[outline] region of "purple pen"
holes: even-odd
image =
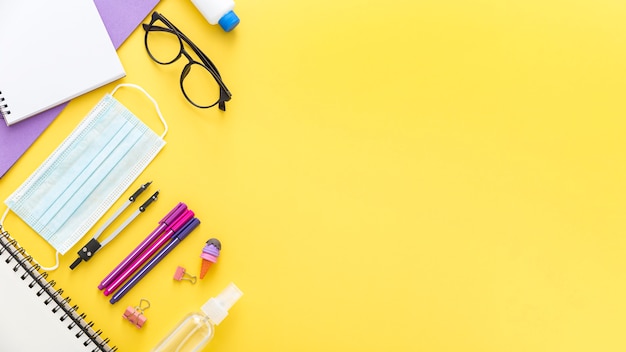
[[[131,289],[151,270],[168,254],[192,231],[200,224],[200,220],[196,218],[193,218],[186,223],[180,230],[175,233],[170,241],[156,254],[132,277],[114,294],[110,301],[111,305],[118,301]]]
[[[158,251],[166,242],[170,240],[174,233],[184,226],[189,220],[193,218],[195,214],[192,210],[186,210],[169,228],[144,251],[129,265],[127,267],[103,292],[105,296],[107,296],[116,290],[126,280],[139,269],[142,265],[148,261],[150,257]]]
[[[160,221],[158,226],[119,264],[105,277],[98,287],[101,290],[107,288],[128,266],[133,260],[151,244],[154,240],[177,220],[187,209],[186,204],[180,202]]]

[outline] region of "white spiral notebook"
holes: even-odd
[[[93,0],[21,0],[17,1],[0,1],[0,49],[0,115],[9,126],[125,76],[125,72],[102,20]]]
[[[64,292],[61,288],[56,288],[55,280],[47,280],[47,272],[41,272],[38,265],[33,263],[32,259],[22,247],[0,226],[0,304],[2,312],[0,316],[0,351],[44,351],[83,352],[87,351],[108,352],[116,351],[117,347],[111,347],[109,339],[102,337],[102,330],[94,330],[94,324]]]

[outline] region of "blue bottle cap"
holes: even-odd
[[[236,14],[231,10],[223,16],[222,16],[218,22],[221,27],[222,27],[224,31],[229,32],[232,30],[239,24],[240,20]]]

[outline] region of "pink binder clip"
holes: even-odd
[[[174,279],[178,281],[185,280],[189,281],[193,284],[195,284],[197,279],[196,278],[196,277],[186,273],[186,269],[184,267],[178,266],[176,270],[174,275]]]
[[[123,315],[123,318],[129,321],[138,328],[141,328],[145,323],[148,319],[143,315],[144,311],[150,307],[150,302],[144,299],[141,299],[138,307],[130,307],[132,306],[127,307]]]

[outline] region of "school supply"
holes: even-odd
[[[0,12],[3,16],[0,26],[0,47],[4,48],[0,60],[0,115],[9,126],[125,76],[125,72],[96,7],[92,0],[21,0],[0,2]]]
[[[118,209],[116,213],[108,219],[106,223],[101,227],[93,238],[82,248],[78,252],[79,257],[70,265],[70,269],[74,269],[81,261],[89,261],[98,250],[108,244],[138,216],[146,210],[148,206],[158,198],[159,191],[156,192],[120,225],[111,235],[101,242],[98,241],[98,238],[103,232],[120,214],[123,210],[127,208],[129,204],[133,202],[138,194],[142,192],[149,183],[142,186],[138,191],[134,193],[124,205]]]
[[[151,185],[152,181],[151,181],[142,185],[129,197],[127,201],[123,203],[121,207],[102,225],[93,237],[96,240],[112,222],[116,220],[119,215],[133,203],[141,193],[142,193]]]
[[[137,257],[147,248],[165,231],[170,228],[173,224],[187,209],[186,204],[180,202],[171,210],[158,222],[158,226],[126,257],[102,280],[98,287],[101,290],[108,288]]]
[[[78,309],[79,302],[72,302],[69,296],[64,296],[62,289],[56,287],[55,280],[49,280],[47,272],[41,272],[38,265],[34,263],[31,256],[0,226],[0,281],[2,285],[0,292],[0,302],[2,302],[2,317],[0,321],[0,331],[3,332],[0,341],[0,351],[62,351],[67,352],[94,351],[111,352],[116,350],[100,329],[95,330],[95,323],[83,312]]]
[[[127,320],[137,327],[137,328],[141,328],[145,323],[147,319],[144,314],[144,311],[150,307],[150,302],[145,299],[141,299],[139,305],[135,307],[128,306],[123,314],[123,318]]]
[[[154,99],[140,87],[129,84],[120,84],[111,93],[106,95],[61,144],[5,202],[8,207],[61,254],[65,254],[72,246],[77,243],[111,206],[156,156],[165,144],[163,138],[167,132],[167,126]],[[164,133],[159,136],[140,120],[112,95],[121,87],[132,87],[140,90],[154,103],[156,111],[164,126]]]
[[[11,167],[24,153],[47,127],[61,112],[68,103],[64,103],[58,106],[38,114],[9,127],[4,123],[0,123],[0,171],[0,178],[4,176]],[[159,0],[128,1],[124,0],[94,0],[115,49],[119,48],[125,40],[154,8]]]
[[[181,229],[187,222],[193,218],[194,214],[192,210],[186,210],[179,218],[174,221],[170,228],[166,230],[163,234],[147,247],[147,249],[143,252],[132,262],[128,266],[108,287],[104,289],[103,294],[107,296],[116,290],[132,275],[143,265],[148,261],[150,257],[156,253],[167,242],[173,237],[175,233]],[[114,304],[117,299],[110,302]]]
[[[175,233],[169,242],[157,253],[131,278],[114,294],[110,301],[111,305],[112,304],[118,301],[127,293],[151,270],[168,254],[198,226],[200,222],[197,218],[193,218],[185,223],[183,227]]]
[[[206,243],[204,247],[200,256],[202,259],[200,275],[200,279],[203,279],[206,274],[213,263],[217,262],[217,260],[220,254],[221,248],[221,244],[219,240],[215,238],[210,238]]]
[[[180,281],[184,281],[182,280],[188,281],[194,284],[196,283],[197,279],[196,277],[187,273],[185,268],[180,266],[178,266],[173,277],[175,280]]]

